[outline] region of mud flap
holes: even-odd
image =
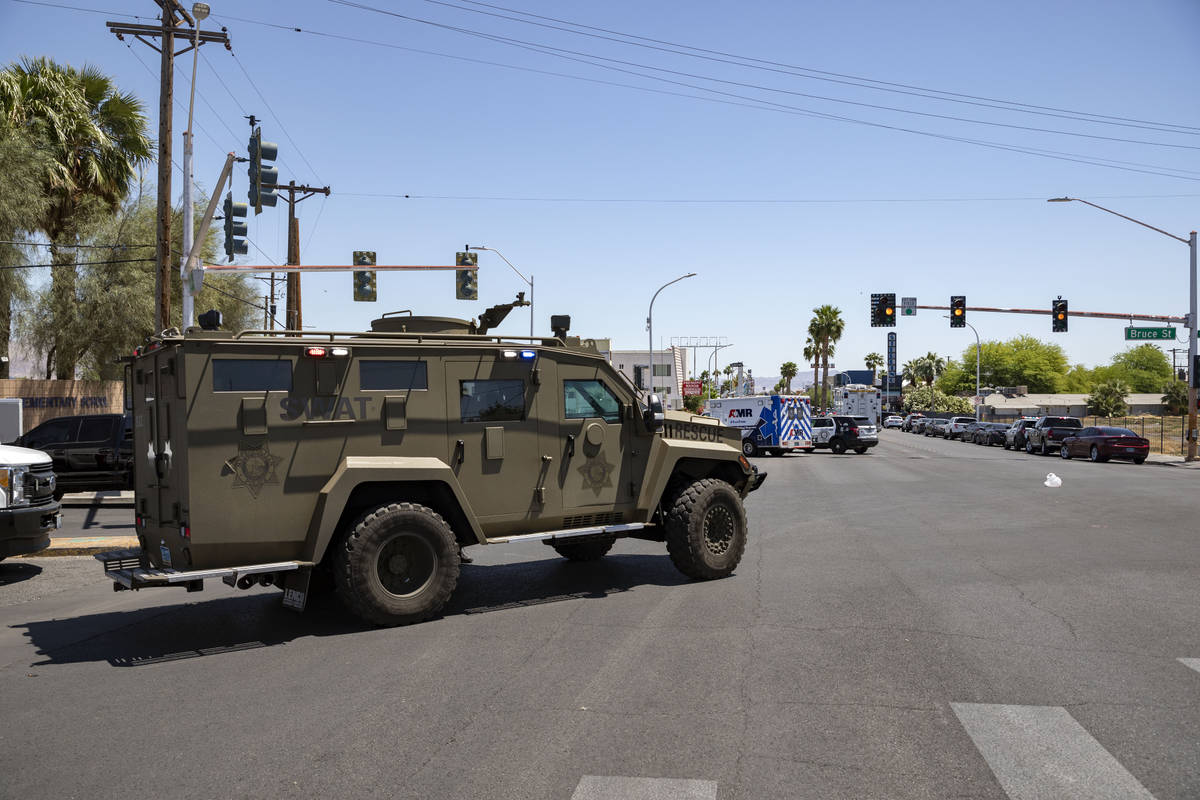
[[[312,569],[311,567],[306,567],[287,573],[283,583],[283,606],[299,612],[303,611],[306,604]]]

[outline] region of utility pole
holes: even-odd
[[[293,179],[287,186],[277,185],[273,188],[286,192],[289,209],[288,242],[287,265],[300,265],[299,240],[299,222],[295,214],[295,207],[297,203],[316,194],[330,195],[330,187],[311,187],[304,185],[297,185]],[[286,278],[286,315],[285,329],[290,330],[302,330],[301,284],[299,271],[289,271]]]
[[[160,26],[106,22],[106,27],[122,41],[129,34],[161,54],[159,112],[155,295],[155,311],[154,332],[163,331],[170,323],[170,292],[172,268],[170,255],[171,237],[171,194],[173,75],[174,57],[183,54],[204,43],[219,42],[231,50],[226,31],[200,31],[177,53],[174,49],[174,36],[182,30],[181,21],[195,29],[197,22],[178,0],[154,0],[162,10]],[[157,46],[152,41],[155,37],[161,40]]]

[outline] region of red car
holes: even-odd
[[[1077,434],[1063,440],[1060,451],[1061,457],[1067,459],[1077,456],[1085,456],[1094,462],[1103,462],[1113,458],[1130,459],[1136,464],[1144,463],[1149,451],[1149,441],[1126,428],[1101,426],[1084,428]]]

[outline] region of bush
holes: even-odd
[[[903,407],[905,412],[922,411],[944,412],[960,414],[975,414],[975,407],[968,398],[950,396],[933,387],[918,387],[905,393],[903,399]]]

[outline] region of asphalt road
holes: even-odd
[[[657,544],[625,540],[596,565],[568,564],[542,545],[476,547],[445,617],[416,627],[381,630],[354,624],[329,600],[299,616],[281,608],[277,591],[210,585],[201,595],[169,590],[113,593],[90,557],[0,563],[0,797],[206,797],[556,798],[576,800],[659,798],[1200,798],[1200,575],[1198,471],[1145,464],[1068,462],[887,431],[869,456],[819,454],[757,459],[771,476],[748,501],[752,538],[736,575],[710,584],[685,581]],[[1041,485],[1051,470],[1064,479],[1058,490]]]

